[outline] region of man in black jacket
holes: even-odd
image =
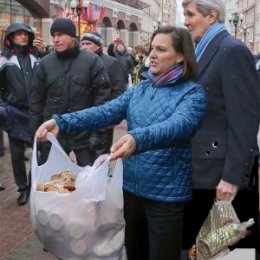
[[[12,164],[15,182],[18,187],[18,191],[20,194],[17,200],[19,205],[23,205],[27,203],[30,191],[30,181],[27,177],[26,169],[24,161],[25,146],[31,146],[32,135],[29,129],[29,95],[32,77],[34,72],[34,66],[41,56],[45,54],[46,50],[42,41],[43,40],[35,39],[33,31],[29,25],[21,23],[13,23],[7,29],[4,41],[4,47],[0,57],[0,88],[2,99],[5,104],[6,120],[4,127],[8,134]]]
[[[51,118],[53,114],[62,114],[100,105],[111,99],[111,91],[109,79],[103,63],[99,57],[95,54],[81,50],[78,42],[76,39],[76,29],[74,23],[68,19],[61,18],[56,20],[52,25],[50,31],[53,38],[54,47],[54,51],[42,59],[39,63],[32,83],[31,104],[31,121],[33,132],[46,120]],[[74,133],[64,136],[59,136],[58,139],[63,148],[68,154],[73,151],[77,160],[77,164],[81,166],[90,165],[94,162],[95,158],[91,148],[91,132],[86,131],[78,133]],[[44,163],[47,158],[49,150],[49,146],[47,142],[41,149],[40,163]]]
[[[117,59],[103,53],[103,41],[102,37],[98,32],[94,31],[90,31],[86,33],[81,37],[81,49],[96,53],[101,59],[103,61],[104,65],[109,77],[111,85],[111,98],[113,99],[117,97],[123,93],[124,91],[124,83],[123,70],[121,64]]]
[[[123,93],[125,89],[124,76],[122,67],[120,61],[113,57],[107,55],[103,53],[103,41],[102,37],[98,32],[94,31],[90,31],[86,33],[81,37],[81,49],[89,51],[95,53],[100,57],[103,62],[109,77],[111,88],[111,100],[117,97]],[[94,156],[93,158],[97,158],[99,155],[110,152],[110,148],[112,144],[113,140],[113,128],[109,129],[105,129],[93,132],[92,132],[90,140],[91,146],[92,151]]]

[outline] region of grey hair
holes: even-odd
[[[207,15],[211,12],[209,11],[215,10],[217,13],[217,18],[219,22],[224,23],[225,21],[226,12],[225,11],[225,6],[223,0],[183,0],[182,2],[182,6],[184,7],[191,3],[193,3],[197,5],[197,11],[203,15]]]

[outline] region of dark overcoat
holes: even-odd
[[[255,63],[252,55],[246,46],[239,40],[232,36],[225,30],[220,33],[210,42],[198,63],[197,82],[205,87],[208,103],[208,109],[201,127],[196,133],[192,142],[193,200],[188,204],[185,210],[184,233],[184,247],[190,247],[195,241],[196,236],[212,205],[215,198],[215,190],[221,179],[234,184],[239,185],[240,189],[233,203],[241,221],[248,220],[249,217],[253,217],[257,220],[259,209],[257,170],[257,160],[258,150],[256,137],[259,125],[260,109],[260,82],[255,67]],[[254,247],[258,244],[257,239],[258,233],[256,224],[253,228],[253,235],[244,240],[242,247]]]
[[[224,31],[216,36],[208,46],[198,63],[198,69],[197,82],[205,87],[208,100],[208,109],[201,128],[197,132],[193,140],[193,183],[195,189],[214,189],[218,184],[221,179],[231,183],[239,185],[241,187],[246,187],[250,186],[251,171],[255,156],[258,152],[257,141],[256,137],[259,125],[260,111],[260,84],[255,67],[254,59],[250,52],[241,41],[230,35],[227,31]]]

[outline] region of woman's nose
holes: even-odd
[[[152,49],[149,55],[151,57],[155,57],[156,56],[156,52],[153,50]]]

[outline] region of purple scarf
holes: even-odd
[[[169,83],[173,83],[180,79],[183,75],[183,66],[178,64],[175,64],[174,66],[170,68],[165,72],[159,75],[154,75],[149,68],[148,75],[149,77],[156,86],[165,84]]]

